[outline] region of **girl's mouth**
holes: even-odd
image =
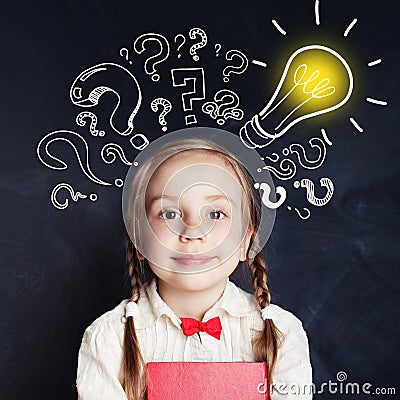
[[[173,257],[174,260],[180,264],[189,266],[194,265],[202,265],[207,263],[211,261],[214,257],[195,256],[191,255],[192,256],[177,257]]]

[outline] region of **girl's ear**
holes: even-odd
[[[247,231],[245,236],[242,242],[242,246],[240,248],[240,255],[239,260],[241,261],[245,261],[247,257],[247,252],[248,250],[251,237],[254,231],[254,229],[253,228],[249,228]]]
[[[137,258],[141,261],[145,259],[145,257],[138,251],[136,251]]]

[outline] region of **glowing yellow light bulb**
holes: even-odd
[[[353,78],[351,70],[344,58],[335,51],[325,46],[319,45],[309,45],[299,49],[292,54],[286,64],[281,78],[275,91],[265,107],[240,129],[240,136],[244,144],[249,148],[262,147],[269,145],[272,141],[286,133],[289,129],[302,120],[323,114],[337,109],[346,103],[350,97],[353,90]]]

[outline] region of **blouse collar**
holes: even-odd
[[[152,326],[161,316],[165,315],[170,318],[173,324],[180,328],[181,322],[179,318],[167,304],[163,300],[160,296],[157,290],[157,282],[155,278],[149,283],[145,283],[140,290],[140,297],[138,301],[140,315],[135,320],[135,327],[138,329]],[[233,282],[228,279],[223,293],[219,300],[205,313],[204,321],[219,315],[224,311],[234,317],[242,317],[248,315],[255,310],[256,306],[255,298],[237,287]]]

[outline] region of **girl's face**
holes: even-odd
[[[145,195],[146,214],[143,256],[147,259],[152,270],[158,277],[173,286],[186,290],[203,290],[216,284],[227,278],[233,271],[240,260],[245,260],[250,237],[252,232],[249,228],[248,207],[244,193],[234,171],[219,157],[208,152],[189,151],[179,153],[169,158],[160,165],[150,179]]]

